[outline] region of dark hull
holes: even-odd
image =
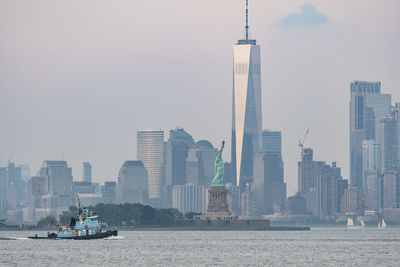
[[[112,230],[114,231],[109,231],[98,233],[91,235],[82,236],[64,237],[58,237],[53,235],[47,237],[31,236],[27,238],[34,239],[66,239],[81,240],[100,239],[101,239],[112,236],[117,236],[118,232],[117,230]]]

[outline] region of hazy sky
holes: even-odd
[[[92,162],[94,181],[116,180],[118,171],[124,160],[136,160],[136,131],[146,129],[164,129],[168,139],[168,131],[175,126],[183,126],[196,140],[208,139],[217,147],[223,138],[229,142],[223,158],[230,161],[233,44],[244,35],[244,0],[150,0],[142,1],[136,0],[36,1],[0,0],[0,166],[6,165],[10,156],[15,163],[29,163],[33,175],[39,168],[43,160],[64,158],[72,168],[75,180],[82,180],[82,160]],[[345,178],[348,178],[349,160],[349,85],[352,80],[382,80],[382,91],[393,95],[392,100],[400,102],[400,21],[399,16],[400,0],[324,0],[312,1],[290,0],[250,0],[250,34],[261,46],[263,129],[283,131],[283,153],[285,164],[285,175],[289,195],[297,190],[297,160],[301,157],[297,141],[310,127],[310,134],[305,145],[313,147],[316,160],[337,161]]]

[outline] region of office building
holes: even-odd
[[[350,86],[350,93],[351,97],[350,104],[350,181],[351,185],[363,190],[363,140],[374,140],[379,144],[381,144],[381,135],[379,129],[380,120],[390,113],[391,105],[391,94],[381,94],[381,82],[375,82],[353,81]]]
[[[41,208],[42,206],[41,200],[41,196],[47,193],[47,190],[46,177],[35,176],[30,179],[31,190],[30,205],[33,208]]]
[[[399,165],[398,152],[398,130],[397,126],[396,119],[391,116],[386,117],[381,119],[380,122],[381,149],[381,160],[382,172],[386,172],[396,170],[400,167]]]
[[[384,192],[383,205],[384,208],[400,208],[400,173],[397,171],[391,171],[386,173],[385,172],[383,179]]]
[[[236,184],[228,183],[227,185],[226,183],[227,195],[227,202],[229,209],[232,213],[236,215],[240,215],[242,213],[240,212],[241,206],[241,201],[240,190],[239,186],[236,186]]]
[[[369,171],[365,173],[365,176],[363,184],[363,188],[364,206],[365,210],[373,210],[378,211],[382,208],[383,186],[383,175],[382,175],[377,171]]]
[[[191,135],[186,132],[183,128],[176,128],[169,131],[169,138],[165,145],[165,173],[164,196],[163,203],[165,207],[172,207],[172,190],[173,186],[178,185],[186,185],[187,164],[186,160],[190,149],[195,147],[195,143]],[[192,176],[191,180],[192,178],[197,179]]]
[[[263,133],[263,150],[269,152],[275,152],[281,154],[282,152],[282,135],[280,131],[276,131],[264,130]]]
[[[17,167],[21,169],[21,179],[26,182],[31,178],[29,165],[25,164],[18,164]]]
[[[142,162],[147,171],[148,175],[148,195],[150,200],[161,201],[162,193],[162,189],[164,170],[164,131],[150,130],[145,131],[141,131],[137,132],[137,159]]]
[[[294,215],[303,215],[307,213],[306,204],[306,199],[298,194],[298,193],[295,195],[287,198],[286,203],[286,208],[287,213]]]
[[[189,149],[195,147],[194,141],[191,135],[186,132],[183,128],[177,128],[170,131],[170,135],[167,143],[166,144],[166,183],[168,186],[181,185],[186,185],[186,160],[188,156]]]
[[[91,182],[81,181],[75,181],[74,183],[73,181],[72,189],[73,195],[80,194],[95,194],[97,193],[95,187]]]
[[[381,171],[381,149],[380,145],[377,141],[373,140],[363,140],[363,181],[365,181],[365,178],[366,174],[371,172],[380,173]]]
[[[144,165],[141,161],[125,161],[121,167],[119,171],[118,178],[118,194],[117,198],[120,203],[148,203],[148,173]]]
[[[284,173],[283,164],[280,146],[274,144],[273,149],[264,146],[265,151],[257,153],[254,160],[254,177],[252,187],[252,191],[255,198],[255,214],[257,215],[274,214],[274,206],[278,205],[283,207],[286,197],[286,183],[284,183]],[[276,143],[280,144],[280,141]]]
[[[72,174],[72,170],[68,166],[66,161],[53,161],[47,160],[43,162],[42,167],[40,171],[40,177],[45,177],[46,181],[46,187],[47,192],[50,192],[56,194],[62,195],[62,194],[66,195],[71,196],[73,179]]]
[[[194,212],[201,213],[206,211],[207,199],[207,189],[205,186],[197,185],[174,185],[172,192],[172,207],[178,209],[181,213]]]
[[[186,184],[209,186],[214,176],[214,165],[215,161],[218,151],[209,141],[205,140],[201,140],[196,143],[194,147],[188,150],[188,155],[186,161]]]
[[[252,181],[253,175],[254,156],[262,146],[262,122],[261,89],[260,46],[256,44],[256,40],[249,38],[248,29],[249,31],[248,20],[248,10],[246,4],[246,15],[245,38],[240,40],[234,45],[233,65],[233,92],[232,115],[232,154],[233,176],[236,177],[236,185],[243,186]]]
[[[7,179],[7,168],[3,167],[0,167],[0,218],[4,218],[6,217],[7,209],[7,190],[8,186]]]
[[[103,197],[103,200],[105,204],[115,204],[116,202],[116,190],[117,186],[116,182],[110,181],[108,181],[104,183],[104,184],[101,188],[101,193]]]
[[[91,183],[92,181],[92,167],[90,163],[88,162],[83,162],[83,180],[84,182],[88,182]]]

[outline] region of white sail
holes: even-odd
[[[384,228],[386,228],[386,224],[383,218],[382,220],[381,227]]]
[[[349,217],[347,222],[347,226],[350,227],[354,226],[354,224],[353,219]]]
[[[365,224],[363,220],[361,220],[360,223],[361,223],[361,227],[364,228],[365,226]]]

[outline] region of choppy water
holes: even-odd
[[[144,231],[122,232],[118,234],[124,237],[112,240],[30,240],[22,238],[35,233],[33,232],[0,232],[0,237],[20,237],[16,240],[0,240],[0,266],[63,266],[95,265],[108,266],[112,265],[127,266],[180,266],[184,265],[199,266],[207,265],[256,266],[270,265],[277,266],[325,266],[400,266],[400,228],[393,228],[384,230],[372,229],[346,231],[338,228],[320,228],[309,231],[299,232],[286,231],[282,232],[254,231],[235,232],[169,231]]]

